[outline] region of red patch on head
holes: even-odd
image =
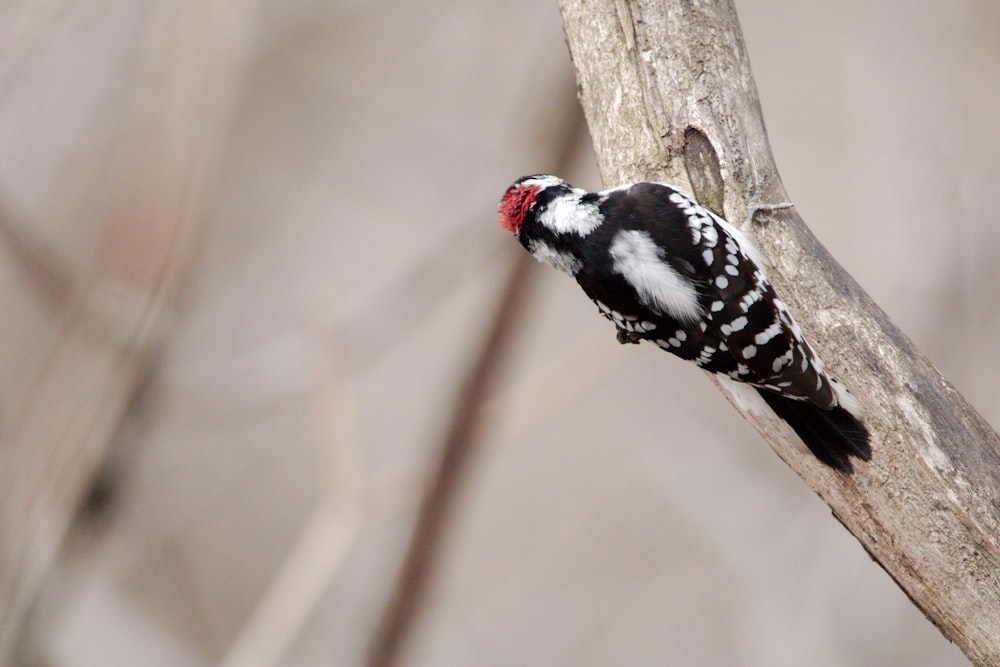
[[[523,225],[525,217],[527,216],[536,196],[541,189],[538,185],[515,185],[508,190],[497,206],[499,214],[499,223],[506,229],[514,234],[519,234]]]

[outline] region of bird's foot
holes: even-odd
[[[621,344],[639,344],[642,339],[639,333],[633,331],[629,331],[625,329],[619,328],[617,331],[617,341]]]

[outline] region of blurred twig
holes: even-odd
[[[321,377],[317,393],[321,473],[320,486],[320,500],[281,567],[220,664],[224,667],[264,667],[279,665],[338,572],[365,522],[377,521],[386,516],[414,510],[422,483],[431,478],[426,468],[408,468],[375,478],[362,467],[359,457],[361,446],[353,388],[339,352],[344,346],[327,342],[322,345]],[[609,346],[610,336],[603,326],[588,335],[580,337],[528,373],[520,382],[502,393],[493,395],[482,404],[480,418],[501,441],[515,441],[547,416],[578,400],[618,364],[617,346]],[[329,341],[333,327],[310,327],[315,340]],[[582,367],[578,360],[586,358],[590,362]],[[556,385],[562,389],[556,393],[550,390]],[[327,307],[326,316],[336,311]]]
[[[355,542],[365,519],[365,496],[368,486],[360,455],[359,419],[353,384],[344,369],[340,345],[323,335],[325,328],[311,325],[310,330],[321,361],[316,404],[318,424],[319,501],[267,590],[221,662],[221,667],[264,667],[281,664],[281,660],[302,629]]]
[[[368,663],[373,666],[388,666],[396,663],[413,622],[420,611],[441,546],[456,495],[477,441],[480,408],[505,357],[510,333],[516,325],[529,283],[529,265],[526,257],[518,257],[503,290],[497,312],[478,354],[459,390],[452,412],[451,422],[441,448],[440,460],[436,471],[431,478],[419,511],[414,534],[406,554],[400,576],[371,647]]]
[[[101,190],[94,194],[98,210],[107,211],[98,234],[99,259],[79,276],[55,266],[29,234],[7,221],[4,240],[55,296],[69,294],[40,323],[39,344],[26,351],[17,377],[4,378],[11,389],[0,424],[0,640],[0,664],[6,664],[25,617],[57,553],[67,529],[137,387],[166,334],[198,253],[197,248],[225,148],[251,41],[255,16],[254,4],[238,0],[211,3],[177,0],[152,2],[147,16],[125,116]]]
[[[374,667],[388,667],[398,663],[414,622],[422,609],[440,553],[459,489],[480,438],[484,403],[489,396],[498,371],[506,361],[513,333],[517,328],[529,288],[530,267],[533,262],[527,254],[521,254],[516,261],[501,294],[495,316],[459,389],[453,405],[450,422],[440,448],[439,464],[430,480],[418,514],[415,528],[398,579],[369,648],[368,664]],[[573,95],[558,98],[555,117],[543,118],[540,135],[550,137],[551,158],[545,160],[555,171],[564,172],[569,168],[574,150],[580,140],[584,125]]]
[[[30,221],[13,210],[8,200],[0,198],[0,243],[27,277],[31,286],[38,290],[41,300],[52,306],[61,307],[79,277],[78,271],[73,271],[68,260],[59,256],[54,247],[47,240],[36,234]]]

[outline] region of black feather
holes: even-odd
[[[769,407],[795,431],[814,455],[822,462],[846,473],[854,472],[850,456],[867,461],[872,457],[868,431],[864,424],[842,407],[838,406],[828,410],[820,408],[807,401],[792,399],[764,389],[757,389]]]

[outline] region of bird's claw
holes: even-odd
[[[629,331],[619,328],[617,331],[617,341],[621,344],[639,344],[642,340],[640,335],[633,331]]]

